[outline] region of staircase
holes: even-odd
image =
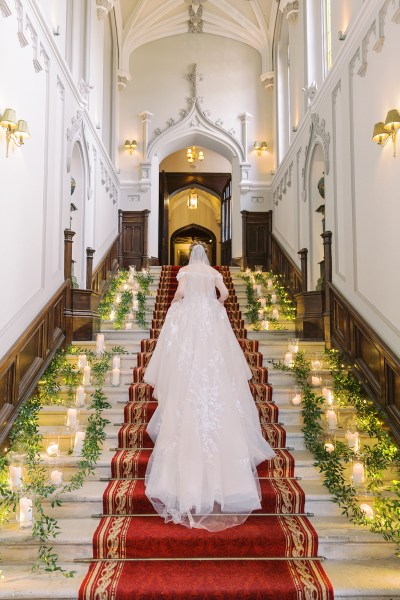
[[[282,322],[287,331],[248,331],[248,339],[258,341],[265,367],[269,367],[268,381],[273,387],[273,401],[279,409],[279,419],[286,432],[286,446],[290,448],[295,461],[295,475],[305,493],[305,510],[319,537],[318,555],[325,558],[323,567],[331,582],[337,599],[362,598],[366,600],[385,598],[400,598],[399,560],[394,556],[394,545],[384,542],[380,536],[353,525],[344,517],[324,486],[321,477],[313,464],[313,457],[305,448],[301,427],[301,407],[292,406],[288,400],[294,384],[292,376],[286,372],[275,370],[267,363],[272,359],[282,359],[287,349],[287,340],[293,333],[293,323]],[[111,476],[111,462],[118,445],[118,432],[124,420],[124,407],[128,400],[133,368],[137,366],[137,355],[141,350],[141,340],[149,337],[149,330],[113,331],[111,323],[103,323],[107,346],[123,345],[130,354],[121,357],[121,386],[103,388],[112,407],[103,413],[110,422],[106,429],[107,438],[94,475],[88,479],[81,489],[63,497],[62,507],[49,508],[48,512],[57,518],[62,532],[53,543],[54,551],[58,553],[62,565],[78,572],[73,579],[65,579],[56,574],[32,573],[29,569],[37,556],[37,545],[33,542],[29,530],[22,530],[11,524],[0,530],[0,567],[6,579],[0,585],[0,598],[64,599],[78,598],[78,592],[89,565],[88,561],[93,555],[93,537],[103,511],[103,495]],[[65,411],[63,407],[43,407],[40,418],[41,432],[63,429]],[[245,285],[237,276],[237,270],[232,267],[231,272],[240,309],[244,313],[246,302]],[[154,294],[148,301],[149,310],[146,321],[151,322],[160,275],[160,268],[152,268],[154,282],[151,289]],[[65,455],[57,465],[63,470],[65,479],[74,472],[79,458]],[[300,345],[309,355],[322,350],[322,344],[314,342],[305,342]],[[87,419],[89,410],[81,410],[81,420]],[[94,341],[78,345],[93,349]],[[43,463],[48,459],[43,455]]]

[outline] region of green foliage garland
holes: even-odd
[[[263,296],[266,301],[264,313],[268,315],[268,320],[276,330],[285,330],[284,326],[279,323],[277,319],[273,318],[270,314],[273,308],[278,308],[279,312],[289,320],[294,320],[295,316],[295,308],[290,298],[283,285],[280,277],[270,272],[266,273],[260,272],[251,272],[248,270],[238,275],[240,276],[246,284],[246,289],[247,305],[245,313],[246,318],[253,326],[253,330],[259,330],[261,326],[258,315],[258,311],[262,308],[253,288],[253,285],[260,285],[267,289],[267,293]],[[273,283],[273,291],[277,296],[277,302],[273,305],[271,297],[272,290],[268,289],[268,282],[269,278]]]
[[[93,352],[77,346],[70,346],[66,353],[58,352],[38,385],[38,393],[22,405],[10,433],[10,451],[24,455],[27,474],[22,493],[32,496],[36,512],[32,532],[32,537],[40,542],[37,559],[33,567],[35,570],[42,566],[46,572],[60,572],[67,577],[72,577],[75,572],[62,569],[58,564],[58,557],[49,542],[57,536],[60,532],[56,519],[45,513],[43,503],[49,497],[52,507],[62,504],[60,497],[63,493],[79,489],[89,475],[93,474],[95,466],[100,456],[102,444],[105,439],[105,427],[109,422],[102,417],[102,411],[110,406],[102,389],[104,385],[106,376],[110,369],[113,356],[127,353],[122,347],[116,346],[109,352],[105,352],[99,356]],[[80,460],[76,471],[69,481],[58,487],[48,483],[46,467],[42,466],[40,454],[43,439],[39,432],[38,417],[43,405],[65,405],[66,401],[61,394],[63,385],[66,386],[67,401],[72,401],[81,378],[81,372],[76,371],[68,359],[67,354],[77,355],[85,353],[90,366],[94,389],[89,408],[93,411],[88,418],[85,438]],[[0,459],[0,525],[6,523],[17,508],[20,493],[10,488],[8,482],[8,474],[9,454]]]
[[[133,309],[134,293],[130,289],[121,291],[121,301],[116,304],[116,296],[120,287],[128,282],[129,276],[129,271],[121,269],[111,281],[108,289],[98,308],[102,321],[109,319],[111,311],[115,309],[115,318],[113,324],[115,329],[122,329],[128,315]],[[154,279],[148,271],[135,272],[133,276],[139,288],[136,294],[136,299],[138,303],[138,309],[135,311],[136,315],[136,322],[139,327],[143,328],[147,328],[146,315],[146,299],[150,292],[150,286]]]
[[[351,366],[345,364],[343,357],[335,350],[326,350],[322,353],[329,366],[333,380],[333,389],[336,400],[340,406],[353,406],[356,410],[356,424],[358,429],[364,432],[371,438],[375,438],[377,443],[363,445],[362,450],[355,452],[344,442],[336,441],[334,451],[329,453],[325,450],[324,439],[324,429],[321,423],[321,418],[326,408],[325,399],[316,393],[308,382],[311,371],[311,364],[306,358],[304,352],[297,352],[292,369],[279,362],[273,363],[276,368],[293,372],[297,385],[302,389],[302,414],[304,424],[302,430],[304,434],[306,446],[313,454],[316,460],[315,464],[323,475],[326,486],[344,512],[353,522],[367,526],[373,531],[382,534],[384,539],[395,543],[400,553],[400,481],[394,480],[388,485],[383,484],[383,472],[390,467],[400,468],[400,450],[393,441],[388,431],[382,428],[382,416],[376,406],[367,399],[360,384],[351,373]],[[347,465],[353,460],[360,460],[364,462],[368,478],[366,493],[373,497],[374,516],[369,519],[360,508],[357,489],[346,481]]]

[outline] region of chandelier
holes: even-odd
[[[192,147],[187,149],[187,153],[186,156],[189,163],[191,167],[196,168],[199,166],[193,163],[198,160],[198,161],[202,162],[205,158],[204,153],[202,150],[197,151],[195,146]]]
[[[198,207],[198,194],[194,192],[196,191],[193,188],[188,195],[187,206],[190,209],[197,209]]]

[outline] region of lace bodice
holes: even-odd
[[[203,264],[195,264],[193,265],[189,265],[183,268],[178,272],[177,277],[180,286],[184,295],[184,300],[191,301],[199,301],[210,299],[216,299],[216,292],[215,287],[218,280],[222,282],[222,275],[213,268]]]

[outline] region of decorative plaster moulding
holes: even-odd
[[[97,16],[99,20],[104,19],[111,10],[115,4],[115,0],[96,0],[96,2]]]
[[[271,71],[264,73],[260,76],[260,80],[263,84],[265,88],[268,92],[272,92],[274,87],[275,80],[275,76],[274,71]]]
[[[4,0],[0,0],[0,9],[2,16],[6,18],[12,14],[10,9],[6,1]]]
[[[289,22],[293,24],[297,23],[299,8],[299,0],[290,1],[288,0],[283,0],[280,5],[281,10],[286,17]]]
[[[323,149],[324,159],[324,170],[325,176],[329,175],[330,167],[329,153],[330,139],[330,133],[325,131],[325,120],[321,118],[321,123],[318,114],[314,113],[311,116],[311,123],[310,128],[309,141],[305,149],[305,159],[304,166],[302,170],[302,198],[305,203],[307,199],[306,185],[307,179],[307,175],[311,157],[315,146],[318,142]]]

